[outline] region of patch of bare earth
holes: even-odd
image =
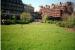
[[[75,28],[66,28],[67,31],[71,32],[75,32]]]

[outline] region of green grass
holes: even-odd
[[[38,23],[31,23],[33,24],[19,25],[21,24],[11,25],[2,25],[1,29],[2,27],[1,31],[3,32],[1,33],[2,37],[2,44],[1,42],[2,46],[2,50],[75,50],[75,32],[69,32],[67,31],[63,28],[59,27],[54,24],[50,24]]]

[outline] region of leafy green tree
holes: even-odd
[[[23,12],[20,16],[20,19],[24,22],[30,22],[31,18],[32,18],[30,13]]]
[[[42,22],[46,23],[48,16],[46,15],[45,14],[42,18]]]
[[[72,14],[73,12],[74,7],[74,3],[72,2],[66,2],[67,6],[68,6],[67,11],[67,13]]]

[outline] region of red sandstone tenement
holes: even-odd
[[[72,5],[69,5],[67,1],[67,3],[63,3],[62,5],[61,1],[59,5],[52,4],[51,6],[49,5],[44,6],[46,7],[42,6],[41,7],[39,13],[42,15],[40,16],[48,15],[50,17],[61,17],[65,14],[69,14],[69,15],[73,13],[73,9],[72,11],[71,7],[72,9]],[[69,3],[70,3],[70,2],[69,1]],[[69,9],[69,10],[68,11],[68,9]],[[71,11],[70,12],[70,10],[71,10]]]

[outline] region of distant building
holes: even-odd
[[[33,7],[30,5],[24,4],[24,11],[27,12],[31,13],[34,12],[34,7]]]
[[[24,12],[30,13],[33,18],[34,11],[34,7],[33,7],[30,5],[24,4]]]
[[[32,14],[33,18],[32,16],[33,20],[33,21],[38,22],[42,19],[41,14],[38,13],[40,12],[35,12]]]
[[[59,18],[63,16],[65,14],[71,15],[73,12],[73,10],[71,2],[63,3],[62,5],[61,1],[59,5],[52,4],[52,6],[46,5],[45,7],[43,6],[42,5],[39,12],[43,18],[44,15],[47,15],[49,17],[53,17],[57,18],[58,17]]]
[[[31,13],[34,12],[34,8],[33,7],[23,3],[22,0],[1,0],[1,19],[8,19],[14,17],[12,16],[16,16],[17,21],[19,18],[20,20],[20,14],[23,12],[27,12]]]
[[[24,10],[24,6],[21,0],[1,0],[1,18],[4,19],[8,19],[13,17],[11,16],[16,16],[17,19],[19,19],[20,15],[23,11]]]

